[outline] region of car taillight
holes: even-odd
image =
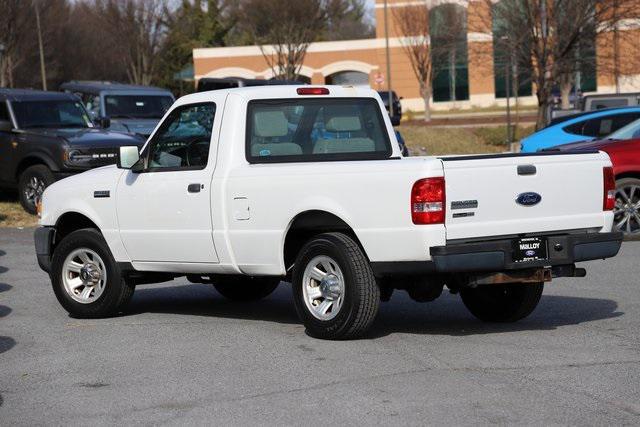
[[[327,95],[329,94],[329,90],[328,88],[320,87],[300,87],[302,88],[297,88],[297,94],[300,95]]]
[[[441,224],[445,222],[445,209],[446,201],[444,177],[436,177],[421,179],[414,183],[411,194],[411,208],[412,220],[414,224]]]
[[[616,194],[616,188],[615,179],[612,167],[603,167],[603,180],[604,184],[603,197],[603,211],[609,211],[614,209],[616,201],[615,192]]]

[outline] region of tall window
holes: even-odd
[[[530,49],[531,41],[527,31],[517,31],[512,27],[517,26],[519,21],[513,17],[513,10],[514,4],[522,4],[521,14],[525,13],[524,5],[521,0],[515,3],[511,0],[503,0],[493,5],[493,39],[495,98],[506,98],[507,81],[509,85],[509,93],[511,97],[517,96],[532,96],[532,64],[530,59],[526,54]],[[506,19],[511,16],[510,20]]]
[[[432,59],[434,66],[433,97],[434,102],[469,100],[468,67],[467,29],[467,12],[465,8],[459,5],[449,3],[432,8],[429,15]]]

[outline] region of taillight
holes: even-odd
[[[327,95],[329,94],[329,90],[328,88],[320,87],[299,87],[301,88],[297,88],[297,94],[300,95]]]
[[[603,211],[609,211],[614,209],[616,201],[616,188],[615,179],[612,167],[603,167],[603,180],[604,184],[603,197]]]
[[[411,194],[411,208],[412,220],[414,224],[441,224],[445,222],[445,209],[446,201],[444,177],[436,177],[421,179],[414,183]]]

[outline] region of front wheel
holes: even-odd
[[[490,322],[515,322],[524,318],[533,312],[540,300],[544,287],[544,283],[537,283],[533,284],[517,284],[489,285],[479,286],[475,288],[464,288],[459,291],[463,302],[467,308],[474,316],[483,321]]]
[[[62,239],[55,249],[52,260],[51,279],[54,292],[59,302],[72,316],[82,318],[92,318],[112,316],[118,313],[130,300],[134,291],[134,286],[126,282],[103,237],[96,229],[82,229],[71,233]]]
[[[20,175],[18,185],[20,202],[24,210],[31,214],[36,214],[36,207],[38,200],[40,200],[45,189],[55,181],[53,174],[47,166],[43,165],[35,165],[27,168]]]
[[[295,263],[292,284],[295,307],[310,336],[326,339],[352,339],[363,335],[369,328],[376,316],[380,302],[380,291],[368,260],[361,249],[353,239],[343,233],[325,233],[312,238],[301,250]]]

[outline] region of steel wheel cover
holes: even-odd
[[[316,318],[323,321],[331,320],[338,314],[344,302],[345,286],[344,276],[337,262],[330,257],[322,255],[314,257],[307,265],[304,271],[302,287],[304,303],[311,314]]]
[[[65,291],[75,301],[84,304],[88,304],[94,302],[101,296],[104,291],[107,279],[107,274],[104,262],[96,252],[87,248],[81,248],[75,250],[68,255],[63,264],[62,273],[62,279]]]

